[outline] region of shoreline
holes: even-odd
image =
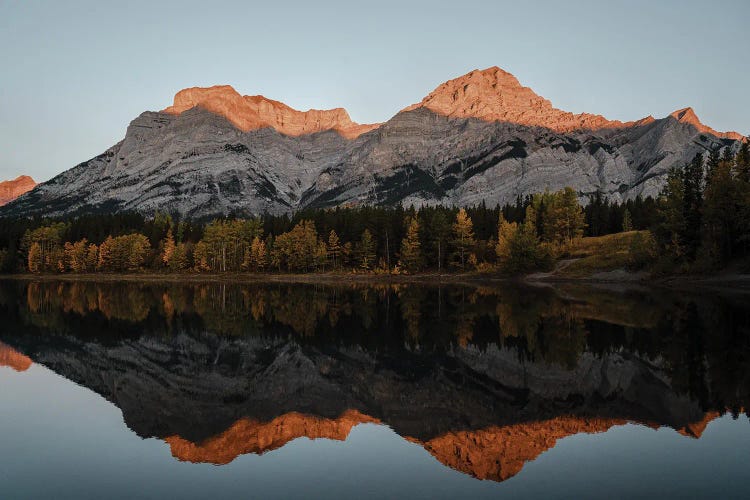
[[[489,285],[508,284],[540,287],[569,284],[588,285],[615,285],[638,288],[684,289],[690,287],[750,292],[750,274],[722,274],[714,276],[674,276],[652,277],[642,273],[634,273],[618,270],[585,277],[574,277],[535,273],[523,276],[513,276],[498,274],[456,273],[424,273],[408,275],[334,273],[279,274],[273,273],[93,273],[71,274],[0,274],[0,280],[33,281],[139,282],[144,283],[219,283],[242,284],[260,283],[315,284],[329,285],[346,284],[382,284],[387,285],[410,284],[433,285],[444,284]]]

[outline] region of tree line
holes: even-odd
[[[569,188],[556,192],[547,192],[518,199],[515,204],[492,208],[483,205],[469,208],[441,207],[405,208],[366,207],[303,211],[291,216],[264,216],[246,219],[229,217],[206,222],[180,221],[164,213],[148,219],[136,214],[89,216],[65,220],[0,220],[4,235],[0,257],[4,272],[130,272],[142,270],[216,272],[292,272],[297,273],[335,271],[379,272],[466,271],[499,267],[512,272],[547,266],[560,250],[585,234],[588,219],[599,214],[579,204],[577,194]],[[626,205],[613,205],[603,202],[592,206],[610,214],[628,210]],[[599,225],[598,231],[608,231],[610,226]]]
[[[747,141],[742,143],[735,155],[730,148],[712,151],[707,155],[697,154],[689,165],[670,170],[666,184],[657,202],[657,220],[653,227],[653,234],[659,247],[661,258],[657,265],[658,270],[671,271],[701,272],[723,268],[736,261],[747,270],[750,252],[750,147]]]
[[[549,268],[557,257],[565,254],[582,236],[598,236],[634,230],[650,230],[637,233],[631,254],[642,254],[641,263],[666,272],[690,272],[720,268],[750,256],[750,157],[747,141],[734,153],[730,148],[697,155],[690,164],[670,171],[665,187],[656,199],[639,197],[622,203],[611,202],[601,193],[593,194],[584,207],[579,202],[579,194],[570,188],[518,198],[515,203],[491,208],[483,204],[472,207],[341,207],[324,210],[304,210],[291,215],[265,215],[255,218],[228,217],[205,222],[179,219],[163,213],[150,218],[137,214],[90,215],[68,219],[0,219],[0,268],[5,272],[132,272],[146,270],[165,272],[282,272],[301,273],[335,271],[400,273],[494,270],[515,274]]]

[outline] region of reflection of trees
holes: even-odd
[[[140,284],[64,281],[6,285],[0,287],[1,306],[7,311],[11,304],[21,304],[17,316],[23,323],[37,328],[75,334],[104,335],[205,331],[222,335],[295,335],[298,342],[351,343],[376,351],[420,348],[431,351],[446,351],[470,344],[481,350],[491,345],[513,350],[530,361],[552,363],[567,369],[575,366],[585,351],[600,355],[626,350],[667,366],[673,388],[712,407],[746,408],[750,384],[750,314],[743,300],[702,297],[698,300],[681,294],[653,294],[646,296],[577,288],[558,293],[552,290],[531,290],[506,286],[490,287],[395,285],[366,286],[354,284],[331,286],[291,284]]]
[[[421,308],[424,304],[425,298],[418,288],[410,287],[401,287],[397,292],[397,296],[400,304],[402,317],[405,327],[405,336],[410,344],[418,344],[420,337],[420,328]]]
[[[148,315],[152,304],[156,303],[151,296],[147,296],[146,292],[142,286],[118,286],[107,289],[101,288],[98,291],[98,303],[99,309],[107,319],[119,319],[134,322],[139,322],[144,320]]]

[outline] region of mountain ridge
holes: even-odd
[[[0,210],[0,215],[25,216],[39,214],[54,216],[102,212],[137,211],[148,215],[161,210],[195,219],[234,214],[246,215],[291,213],[299,209],[365,205],[502,204],[535,192],[571,186],[583,201],[596,191],[615,201],[659,194],[670,168],[683,166],[698,153],[738,146],[737,132],[718,132],[700,122],[692,108],[683,108],[664,118],[622,122],[587,113],[573,114],[556,108],[499,67],[473,71],[440,85],[421,101],[405,108],[383,124],[356,124],[344,109],[299,111],[264,96],[243,96],[227,85],[178,91],[173,104],[160,112],[145,112],[130,123],[124,139],[102,154],[55,177]]]
[[[37,185],[33,178],[27,175],[21,175],[14,179],[0,182],[0,207],[11,202],[20,196],[33,189]]]

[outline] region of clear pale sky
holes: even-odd
[[[201,1],[197,2],[130,1],[126,2],[0,0],[0,180],[28,173],[40,182],[100,153],[123,137],[128,123],[144,110],[159,110],[171,104],[174,93],[184,87],[230,84],[243,94],[263,94],[299,109],[345,107],[356,122],[385,121],[403,107],[418,101],[440,83],[479,67],[500,66],[563,110],[604,114],[610,119],[633,120],[652,114],[660,118],[681,107],[692,106],[703,122],[719,130],[750,131],[750,1],[490,1],[438,1],[298,2]]]

